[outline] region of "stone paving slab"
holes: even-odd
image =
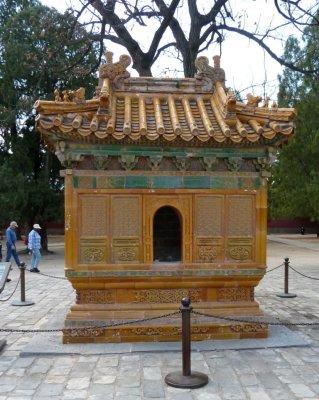
[[[271,241],[279,243],[288,245],[294,247],[311,250],[314,251],[319,252],[319,240],[313,242],[305,240],[298,240],[298,238],[289,238],[283,237],[276,235],[268,235],[268,240]]]
[[[20,357],[44,356],[48,355],[52,356],[57,355],[91,355],[114,354],[137,353],[151,353],[173,351],[181,351],[181,342],[162,342],[116,343],[62,344],[61,334],[54,334],[36,334],[20,353]],[[264,339],[221,340],[192,341],[192,351],[197,352],[219,350],[233,350],[254,349],[295,347],[310,346],[313,342],[307,336],[291,330],[283,326],[271,326],[269,337]],[[62,326],[62,320],[56,319],[40,328],[44,329]]]

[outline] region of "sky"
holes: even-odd
[[[269,55],[256,44],[247,39],[231,33],[227,33],[226,39],[222,45],[222,51],[221,66],[226,71],[227,86],[235,90],[239,91],[244,99],[247,93],[252,93],[263,97],[267,96],[274,100],[277,98],[278,86],[278,75],[282,70],[280,64],[272,59]],[[269,0],[235,0],[235,11],[242,15],[243,23],[253,29],[257,24],[262,27],[271,24],[280,24],[282,21]],[[182,69],[180,62],[174,58],[165,55],[159,58],[152,70],[154,76],[182,76]],[[292,32],[291,28],[284,30],[280,40],[268,39],[268,44],[278,55],[282,55],[285,41]],[[71,0],[42,0],[43,4],[56,8],[60,11],[64,11],[69,4]],[[140,42],[145,45],[145,51],[148,45],[148,38],[144,30],[138,27],[134,27],[134,36]],[[118,59],[119,55],[126,53],[126,50],[107,41],[106,46],[107,50],[114,51],[114,60]],[[219,49],[215,46],[210,46],[208,50],[199,55],[205,55],[209,58],[212,65],[212,56],[219,53]],[[177,17],[183,21],[186,28],[188,15],[181,9]],[[203,0],[202,6],[209,5],[208,0]],[[131,69],[131,75],[136,76],[137,72]],[[166,34],[168,39],[170,34],[169,29]],[[76,4],[76,0],[73,0],[73,4]],[[180,73],[176,72],[177,69]]]

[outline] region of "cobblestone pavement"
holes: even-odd
[[[0,400],[59,399],[123,400],[154,399],[191,400],[240,400],[244,399],[261,400],[319,399],[319,327],[315,328],[295,328],[313,339],[314,343],[312,347],[276,349],[202,352],[192,354],[192,368],[209,375],[210,381],[208,385],[200,389],[190,391],[170,388],[165,385],[163,378],[168,372],[181,369],[181,357],[179,353],[158,353],[85,356],[19,357],[19,352],[32,337],[30,334],[1,334],[7,341],[7,345],[0,356]],[[68,281],[54,279],[27,273],[27,299],[35,301],[35,305],[28,307],[12,307],[10,302],[0,302],[1,327],[9,328],[39,328],[50,318],[66,308],[74,300],[74,293]],[[282,290],[283,282],[282,268],[266,275],[256,292],[263,309],[270,315],[293,321],[310,320],[319,320],[319,281],[304,278],[291,272],[291,291],[299,295],[294,299],[280,299],[274,295]],[[281,263],[284,256],[289,256],[292,265],[306,274],[319,277],[319,247],[305,248],[300,247],[301,238],[294,236],[293,240],[299,242],[298,246],[270,241],[268,248],[268,263],[269,269]],[[55,243],[53,255],[45,256],[40,269],[44,272],[63,276],[63,248]],[[12,291],[18,276],[17,267],[11,272],[12,281],[1,295],[2,299]],[[12,299],[19,299],[17,292]]]

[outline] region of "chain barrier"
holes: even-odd
[[[265,274],[269,273],[283,266],[285,264],[283,263],[271,269],[266,271]]]
[[[44,276],[56,279],[64,280],[68,280],[68,278],[61,276],[55,276],[50,274],[46,274],[41,272],[39,272],[35,273],[35,274]],[[25,269],[29,272],[32,272],[28,269]]]
[[[68,280],[68,278],[67,277],[59,276],[55,276],[53,275],[40,272],[38,272],[37,275],[41,275],[47,277],[53,278],[55,279]],[[269,273],[283,266],[285,264],[283,263],[271,269],[266,271],[265,274]],[[29,272],[32,272],[28,269],[25,269]]]
[[[164,318],[169,317],[180,314],[180,310],[173,312],[169,313],[158,316],[140,319],[128,321],[114,323],[108,324],[102,324],[91,326],[90,325],[68,328],[64,328],[42,329],[24,329],[4,328],[0,328],[0,332],[19,333],[46,333],[61,332],[65,332],[84,329],[95,329],[108,328],[120,326],[125,326],[137,323],[141,323]]]
[[[115,327],[122,326],[126,326],[134,324],[146,322],[150,321],[169,317],[180,314],[180,310],[174,312],[153,317],[122,322],[106,324],[92,325],[93,326],[88,325],[69,328],[36,329],[26,329],[4,328],[0,328],[0,332],[13,333],[45,333],[68,332],[72,332],[76,330],[97,329],[102,329]],[[205,313],[194,310],[190,312],[195,315],[232,322],[241,323],[264,324],[275,326],[319,326],[319,322],[300,322],[296,323],[288,321],[280,321],[268,320],[262,317],[261,318],[255,317],[244,317],[246,318],[225,316]]]
[[[40,275],[51,278],[63,280],[68,280],[68,278],[67,277],[51,275],[52,274],[47,274],[42,272],[38,272],[37,275]],[[295,272],[303,277],[315,280],[319,280],[319,278],[309,276],[302,273],[298,271],[290,265],[289,267]],[[284,263],[281,264],[271,269],[266,271],[265,274],[267,274],[276,270],[285,265],[284,264]],[[32,272],[28,269],[25,269],[29,272]]]
[[[250,318],[230,317],[211,314],[204,313],[197,311],[193,310],[192,312],[193,314],[208,317],[210,317],[214,319],[220,319],[232,322],[250,323],[261,324],[266,324],[274,326],[319,326],[319,321],[317,322],[305,322],[295,323],[288,321],[271,321],[259,318],[254,318],[256,317]]]
[[[11,299],[14,294],[16,291],[20,282],[20,278],[21,280],[20,276],[13,291],[8,297],[4,299],[0,298],[0,302],[5,302]]]
[[[289,268],[295,272],[296,273],[306,278],[313,280],[318,280],[319,282],[319,277],[315,277],[307,275],[297,270],[289,264]],[[269,273],[285,265],[285,263],[283,263],[271,269],[266,271],[265,274]]]
[[[313,280],[318,280],[319,282],[319,278],[315,277],[312,277],[305,274],[297,270],[293,267],[290,265],[289,264],[289,268],[293,270],[296,273],[306,278]]]
[[[110,328],[120,326],[125,326],[133,324],[141,323],[164,318],[180,314],[180,310],[174,312],[154,317],[147,318],[115,323],[94,325],[92,326],[88,325],[84,326],[69,328],[39,329],[22,329],[0,328],[0,332],[15,333],[42,333],[65,332],[86,329],[93,329]],[[253,317],[252,318],[248,317],[240,318],[242,317],[220,316],[222,315],[209,314],[194,310],[190,311],[195,315],[232,322],[242,323],[265,324],[273,326],[319,326],[319,322],[302,322],[296,323],[288,321],[280,321],[277,317],[277,321],[272,320],[270,321],[263,318]],[[289,268],[301,276],[314,280],[319,280],[319,278],[309,276],[297,270],[289,264]],[[58,276],[38,272],[37,274],[51,278],[64,280],[68,280],[68,277]],[[0,302],[4,302],[9,300],[17,290],[20,281],[20,277],[14,290],[7,299],[0,299]],[[285,265],[285,263],[283,263],[265,272],[266,274],[278,269]],[[31,272],[28,268],[27,271]]]

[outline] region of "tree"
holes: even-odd
[[[87,89],[88,96],[92,95],[97,80],[92,72],[97,66],[97,46],[93,44],[87,45],[87,32],[77,24],[71,13],[60,14],[54,9],[42,6],[38,1],[15,1],[7,0],[0,4],[0,18],[2,22],[0,29],[0,178],[0,226],[12,219],[18,220],[30,229],[35,221],[46,227],[47,222],[62,220],[63,208],[63,182],[59,176],[60,164],[55,155],[48,152],[39,135],[35,130],[35,115],[32,106],[37,98],[52,98],[55,87],[64,88],[77,88],[82,86]],[[72,28],[73,40],[69,39]],[[46,229],[44,229],[44,238],[46,237]]]
[[[305,217],[315,221],[319,221],[319,100],[319,80],[314,76],[304,76],[297,72],[285,69],[280,79],[279,106],[294,106],[297,110],[296,134],[292,141],[287,146],[283,148],[278,156],[278,160],[273,168],[273,174],[270,186],[270,213],[273,218],[284,217],[292,218],[299,217]],[[292,36],[287,42],[284,57],[289,60],[296,56],[304,55],[302,67],[311,66],[316,69],[319,65],[319,32],[318,27],[306,27],[302,43]]]
[[[300,30],[307,26],[318,25],[318,20],[313,17],[315,7],[318,7],[317,2],[286,0],[274,0],[266,7],[272,7],[277,16],[278,24],[266,20],[262,26],[257,16],[250,24],[249,12],[258,10],[259,4],[252,2],[248,12],[236,3],[229,0],[216,0],[212,2],[197,0],[154,0],[150,2],[145,0],[78,0],[80,8],[73,10],[75,18],[79,20],[83,14],[89,13],[91,20],[85,24],[90,28],[91,38],[99,43],[102,55],[104,41],[110,41],[126,48],[133,60],[133,66],[140,75],[151,75],[151,67],[164,51],[173,48],[177,57],[181,57],[183,65],[185,76],[192,77],[196,73],[195,60],[199,53],[205,50],[212,44],[220,45],[225,39],[226,33],[234,34],[241,38],[246,38],[254,42],[262,48],[273,58],[281,64],[295,70],[311,73],[318,73],[318,68],[302,68],[278,55],[272,45],[274,39],[281,39],[283,33],[290,29]],[[144,50],[146,38],[150,38],[148,48]],[[141,41],[137,39],[136,31],[140,31]],[[141,33],[144,28],[145,34]]]

